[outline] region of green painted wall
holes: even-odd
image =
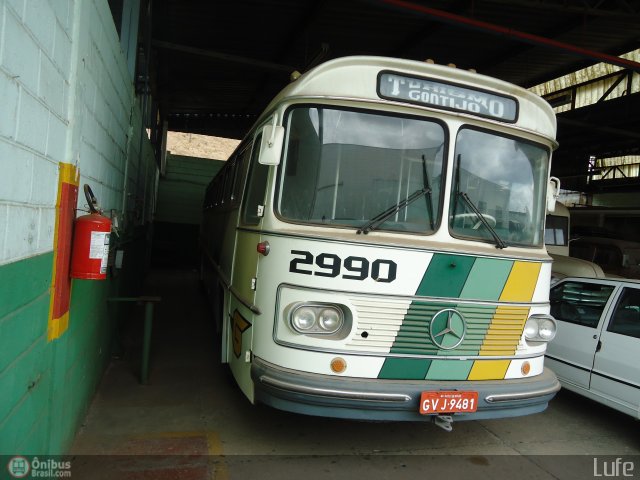
[[[53,258],[53,254],[44,254],[30,259],[0,267],[0,346],[0,454],[15,454],[17,445],[33,435],[46,421],[46,406],[48,401],[51,378],[49,365],[51,361],[51,345],[47,344],[47,325],[49,305],[49,291]],[[41,452],[45,445],[37,445]]]
[[[155,218],[153,244],[153,265],[165,267],[194,267],[198,265],[199,257],[199,231],[202,215],[202,206],[207,185],[225,163],[224,161],[168,154],[166,173],[159,179],[157,208]]]
[[[103,0],[0,1],[0,22],[2,33],[0,63],[0,288],[0,455],[64,454],[78,429],[110,357],[116,322],[125,320],[129,306],[107,304],[108,296],[133,296],[138,294],[149,256],[151,225],[156,197],[158,171],[143,119],[142,106],[152,104],[135,95],[133,70],[136,48],[134,41],[128,49],[126,43],[137,36],[135,20],[128,25],[127,34],[121,43],[110,6],[132,12],[140,5],[140,1],[114,2]],[[89,184],[107,215],[118,214],[121,237],[111,237],[125,252],[125,267],[104,281],[74,281],[71,301],[69,329],[58,339],[48,343],[47,336],[59,172],[64,163],[78,167],[80,185]],[[84,209],[87,202],[81,192],[77,208]]]
[[[60,338],[51,342],[47,342],[47,325],[50,297],[49,292],[53,261],[53,253],[44,254],[0,267],[0,377],[0,455],[63,454],[72,442],[78,427],[87,411],[102,375],[110,359],[113,346],[116,321],[125,318],[128,310],[125,304],[110,303],[106,300],[112,296],[129,296],[139,288],[144,273],[146,233],[142,231],[121,247],[125,250],[124,268],[105,281],[73,280],[69,328]]]
[[[155,220],[157,222],[199,225],[201,220],[202,207],[206,186],[225,163],[224,161],[167,154],[167,161],[166,172],[160,179],[158,187],[158,196]]]

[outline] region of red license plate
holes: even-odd
[[[477,410],[478,398],[478,392],[472,391],[432,391],[428,392],[422,392],[420,402],[419,410],[421,414],[458,413],[463,413],[474,412]]]

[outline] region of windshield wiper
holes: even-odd
[[[423,153],[422,157],[423,175],[423,185],[426,192],[426,200],[427,212],[429,216],[429,222],[432,232],[434,229],[433,205],[432,198],[432,191],[430,185],[429,176],[428,174],[425,155]]]
[[[406,207],[417,199],[423,195],[431,193],[431,189],[423,188],[414,192],[410,196],[387,209],[374,217],[368,222],[357,230],[356,234],[366,234],[375,229],[381,224],[383,223],[397,212]]]
[[[490,224],[484,216],[475,205],[466,192],[462,191],[459,191],[458,194],[464,201],[494,238],[496,242],[496,248],[503,249],[507,247],[507,245],[501,238],[495,230]]]

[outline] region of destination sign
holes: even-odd
[[[518,109],[517,101],[513,98],[467,87],[424,78],[411,77],[383,71],[379,76],[378,90],[380,97],[387,99],[422,105],[449,110],[463,112],[508,122],[516,122]]]

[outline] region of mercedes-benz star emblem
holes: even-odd
[[[461,344],[464,339],[466,332],[466,323],[464,318],[456,309],[444,309],[439,311],[432,317],[429,328],[430,337],[434,345],[441,349],[448,350],[454,349]]]

